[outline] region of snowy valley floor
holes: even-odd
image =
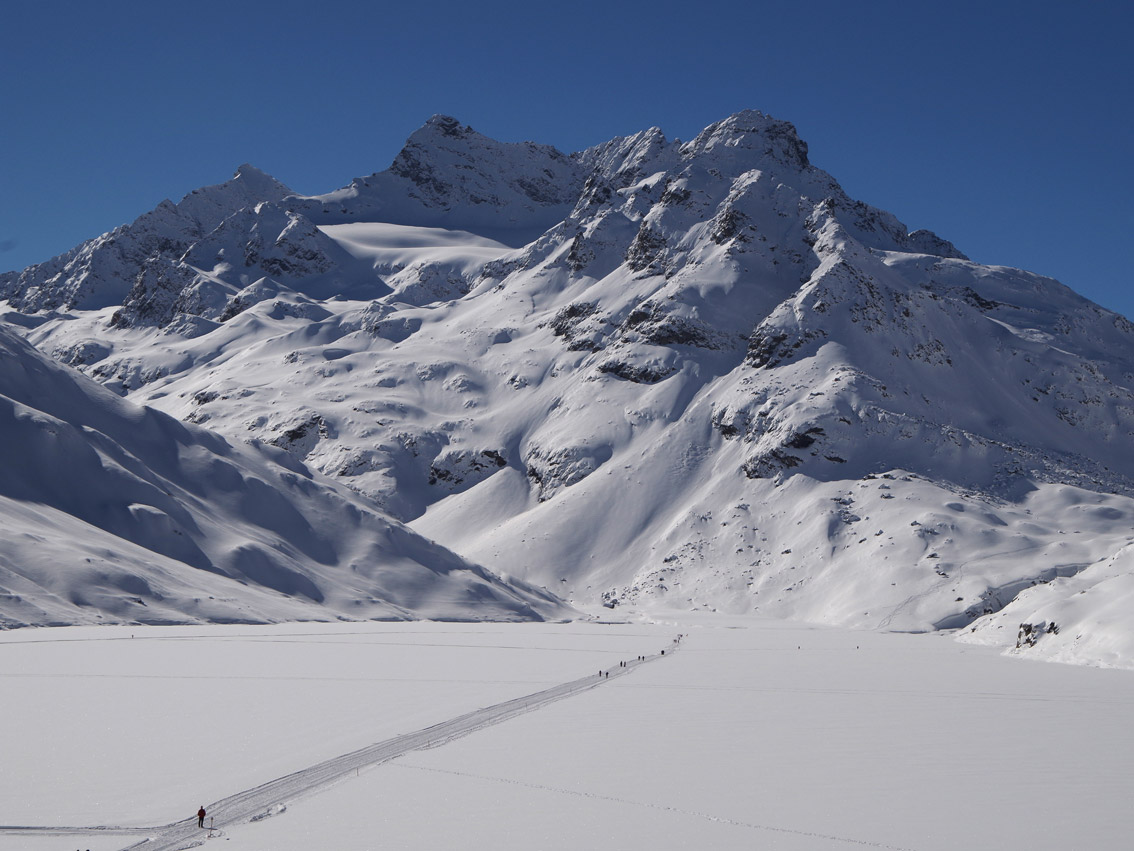
[[[523,625],[481,624],[295,624],[269,627],[87,628],[22,630],[0,634],[0,754],[0,825],[56,828],[108,825],[140,831],[0,831],[0,851],[118,851],[211,803],[324,760],[565,683],[659,651],[684,632],[681,648],[590,688],[436,747],[409,752],[289,801],[269,818],[226,826],[203,845],[231,851],[366,851],[382,849],[492,848],[496,851],[551,851],[555,849],[909,849],[1125,849],[1134,825],[1128,804],[1134,791],[1134,673],[1006,659],[988,648],[960,645],[944,635],[864,633],[762,621],[683,615],[655,623]]]

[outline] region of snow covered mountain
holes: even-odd
[[[255,437],[340,480],[423,532],[492,569],[543,584],[580,603],[750,611],[864,627],[923,629],[974,625],[974,633],[1014,643],[1017,631],[992,617],[1036,583],[1060,599],[1129,572],[1134,510],[1134,325],[1041,275],[971,262],[950,242],[846,195],[834,178],[810,163],[807,147],[789,123],[748,110],[710,126],[689,143],[667,139],[657,127],[568,156],[544,145],[496,143],[452,119],[437,115],[412,137],[391,168],[323,196],[295,197],[261,174],[260,196],[245,202],[220,187],[200,191],[230,211],[209,233],[171,229],[167,244],[130,237],[140,248],[91,296],[93,242],[47,264],[0,278],[15,322],[35,345],[131,398],[238,439]],[[1134,636],[1134,623],[1114,611],[1110,630]],[[1064,622],[1094,616],[1081,605]]]
[[[92,309],[121,303],[144,266],[153,258],[178,256],[195,242],[218,226],[231,212],[260,201],[277,200],[292,194],[290,189],[252,166],[245,164],[226,183],[196,190],[176,204],[166,201],[133,222],[82,244],[69,252],[20,272],[0,275],[0,297],[8,297],[13,306],[26,311],[61,309]]]
[[[524,244],[564,218],[576,203],[589,169],[579,156],[567,156],[552,147],[530,143],[501,143],[486,137],[450,117],[436,115],[411,136],[388,170],[355,180],[349,186],[322,196],[288,200],[290,208],[323,225],[365,221],[490,232],[508,244]]]
[[[218,435],[124,400],[70,369],[51,361],[6,329],[0,328],[0,527],[0,626],[62,623],[314,620],[354,618],[540,619],[561,613],[561,606],[548,595],[506,585],[497,578],[378,513],[352,492],[315,476],[284,453],[233,445]]]

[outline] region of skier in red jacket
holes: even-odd
[[[206,815],[206,811],[202,804],[197,813],[198,821],[198,826],[203,828],[203,821]]]

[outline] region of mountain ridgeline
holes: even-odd
[[[464,556],[585,605],[721,609],[868,627],[923,629],[966,626],[976,636],[1006,610],[1031,619],[1036,585],[1053,612],[1067,596],[1130,571],[1134,486],[1134,326],[1047,277],[972,261],[950,242],[856,199],[816,165],[792,124],[747,110],[711,125],[690,142],[668,140],[657,127],[569,155],[542,144],[495,142],[450,117],[436,116],[411,136],[391,167],[326,195],[301,197],[251,166],[41,265],[0,277],[9,319],[36,346],[130,399],[228,436],[272,445]]]

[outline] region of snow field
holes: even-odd
[[[865,847],[931,851],[962,848],[1123,849],[1134,824],[1127,805],[1134,782],[1134,743],[1128,733],[1134,681],[1128,672],[1031,663],[934,635],[863,632],[684,613],[662,623],[541,625],[365,624],[171,628],[103,629],[27,630],[0,636],[0,671],[7,683],[2,744],[11,770],[3,774],[1,824],[30,823],[31,811],[15,806],[34,799],[39,824],[159,824],[186,817],[203,804],[336,754],[556,684],[661,648],[678,632],[686,634],[679,651],[593,689],[431,749],[412,752],[292,801],[268,819],[226,828],[219,840],[226,851],[362,851],[480,847],[514,851],[596,848],[817,850]],[[123,849],[139,836],[19,836],[0,831],[0,850]],[[91,706],[79,725],[65,706]],[[210,733],[199,746],[191,733],[204,730]],[[126,710],[123,696],[147,709]]]
[[[490,705],[586,675],[626,657],[656,651],[663,640],[658,630],[559,626],[528,635],[494,626],[418,623],[397,629],[385,624],[305,624],[269,627],[149,628],[114,627],[29,630],[0,634],[0,676],[7,685],[0,747],[11,770],[0,773],[1,825],[156,825],[178,820],[206,803],[338,755]]]
[[[959,848],[1124,848],[1131,822],[1124,799],[1132,786],[1131,745],[1124,719],[1134,698],[1134,683],[1126,675],[1015,663],[985,652],[973,653],[935,636],[877,635],[773,624],[740,630],[695,629],[671,662],[642,668],[633,677],[437,751],[409,755],[396,766],[438,772],[456,809],[440,826],[431,821],[424,836],[416,814],[398,810],[398,824],[411,826],[381,842],[349,848],[430,848],[459,842],[458,829],[484,847],[567,849],[586,847],[673,849],[712,848],[836,849],[866,846],[934,851]],[[481,817],[471,800],[492,800],[512,817]],[[541,817],[553,812],[558,833],[548,830]]]

